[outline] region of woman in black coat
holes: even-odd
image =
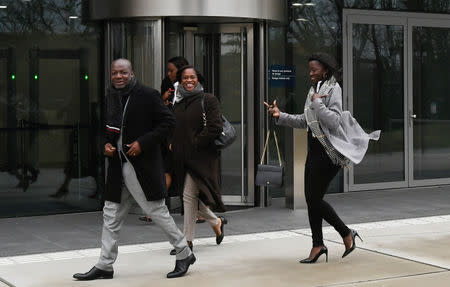
[[[179,69],[189,64],[187,60],[184,57],[178,56],[172,58],[168,60],[167,67],[168,74],[163,80],[161,84],[161,96],[163,100],[165,105],[171,110],[173,107],[174,99],[174,95],[176,92],[179,83],[177,82],[176,75]],[[168,147],[167,139],[162,145],[161,148],[164,161],[165,171],[165,177],[166,185],[168,192],[169,196],[172,196],[171,192],[173,189],[171,188],[173,179],[172,155]],[[145,222],[152,222],[152,219],[148,216],[142,216],[138,219]]]
[[[219,162],[220,154],[213,141],[222,133],[222,122],[219,102],[213,95],[204,93],[202,84],[198,81],[200,76],[194,67],[186,66],[178,71],[177,77],[179,85],[173,110],[176,120],[176,125],[171,142],[174,160],[174,169],[177,187],[183,187],[184,230],[187,240],[191,247],[194,237],[197,214],[202,216],[210,224],[216,235],[216,243],[220,244],[224,238],[223,225],[227,223],[225,218],[216,216],[207,206],[216,211],[224,212],[225,208],[221,198],[219,179]],[[203,117],[202,102],[204,100],[205,118]]]

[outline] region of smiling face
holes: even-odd
[[[328,69],[324,68],[324,67],[320,62],[316,60],[313,60],[309,62],[309,67],[310,73],[309,71],[310,78],[313,84],[317,84],[319,81],[323,81],[326,77],[327,72],[328,74]]]
[[[196,73],[194,69],[190,68],[183,70],[181,77],[181,83],[185,90],[188,91],[192,91],[195,89],[199,82],[198,83],[198,78]]]
[[[121,89],[127,86],[134,75],[131,65],[129,61],[123,59],[119,59],[119,60],[114,61],[111,66],[111,81],[113,86],[117,89]]]
[[[173,63],[169,62],[167,67],[168,71],[168,76],[172,83],[176,82],[176,75],[178,70],[177,68]]]

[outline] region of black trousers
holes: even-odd
[[[308,133],[308,153],[305,168],[305,194],[308,210],[309,221],[312,233],[313,247],[316,247],[324,245],[323,241],[322,224],[323,219],[336,229],[336,231],[343,237],[347,236],[350,232],[350,230],[339,217],[333,208],[327,202],[323,200],[324,196],[331,181],[339,171],[340,167],[332,162],[326,153],[323,147],[317,139],[312,137],[310,130]]]

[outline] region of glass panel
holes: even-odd
[[[346,1],[338,0],[334,0],[336,5],[340,5],[344,4],[344,8],[380,10],[395,10],[417,12],[425,12],[446,13],[450,13],[450,2],[447,0],[390,0],[389,1],[383,0],[344,0]]]
[[[450,99],[449,95],[450,85],[450,28],[421,27],[413,27],[413,111],[417,117],[413,121],[414,179],[450,178]]]
[[[0,172],[8,171],[9,167],[8,156],[8,122],[7,123],[8,115],[8,102],[7,98],[8,90],[7,84],[8,78],[4,76],[1,76],[0,79]],[[7,66],[7,58],[0,58],[0,75],[4,75],[8,75]]]
[[[206,82],[204,86],[205,91],[210,92],[212,91],[213,83],[213,72],[211,71],[213,59],[211,55],[211,38],[209,34],[195,34],[194,37],[194,65],[204,77]]]
[[[275,125],[272,119],[268,126],[275,130],[278,136],[280,152],[283,163],[285,166],[285,172],[284,185],[281,187],[276,187],[270,188],[270,196],[274,198],[283,197],[286,195],[285,190],[287,188],[291,188],[293,182],[291,170],[293,165],[291,159],[293,158],[292,151],[292,135],[291,128],[287,128]],[[279,66],[289,68],[290,65],[287,65],[286,56],[286,29],[282,26],[271,26],[268,30],[269,40],[268,45],[268,67]],[[269,80],[268,91],[268,101],[272,102],[277,99],[277,104],[285,110],[287,98],[291,93],[290,91],[294,88],[295,83],[290,83],[276,84]],[[278,157],[275,142],[272,136],[269,142],[267,161],[271,164],[278,165]],[[258,153],[257,160],[259,163],[260,157]],[[263,114],[264,118],[267,115]]]
[[[100,206],[100,197],[103,186],[103,157],[100,144],[100,101],[102,93],[100,49],[101,37],[100,29],[95,26],[87,26],[81,22],[81,1],[72,1],[72,5],[67,5],[61,1],[47,1],[7,1],[7,8],[2,10],[0,21],[0,67],[2,76],[0,82],[0,217],[48,214],[97,210]],[[79,18],[69,17],[78,14]],[[6,106],[8,112],[2,113]]]
[[[157,21],[148,21],[122,22],[111,22],[111,33],[110,33],[112,57],[111,61],[118,58],[126,58],[132,63],[135,76],[140,83],[159,90],[161,86],[161,79],[157,71],[161,68],[156,64],[157,60],[160,56],[160,40],[156,38]],[[140,207],[133,199],[131,212],[142,214]],[[108,82],[110,81],[109,70],[107,72],[108,78]]]
[[[138,22],[133,26],[131,38],[131,57],[134,71],[141,83],[154,87],[158,87],[159,81],[157,84],[155,77],[155,66],[156,68],[155,59],[155,41],[154,37],[155,31],[154,32],[156,22],[146,22]]]
[[[371,143],[365,157],[362,162],[354,167],[354,184],[405,181],[404,165],[405,161],[404,140],[404,105],[403,64],[404,58],[403,51],[404,45],[403,26],[363,24],[353,24],[353,31],[353,115],[367,132],[380,129],[384,132],[377,144]]]
[[[170,59],[177,56],[183,55],[183,27],[182,25],[178,23],[170,22],[170,20],[166,19],[165,26],[167,30],[166,36],[165,36],[167,40],[164,44],[165,46],[166,60]],[[165,75],[167,74],[166,72]]]
[[[132,62],[134,71],[137,79],[143,84],[158,89],[160,84],[160,79],[156,79],[156,60],[158,56],[156,48],[155,33],[156,25],[157,21],[136,21],[138,22],[126,23],[112,23],[111,28],[111,43],[112,57],[111,61],[118,58],[127,58]]]
[[[218,79],[217,96],[221,103],[222,112],[233,125],[237,133],[237,138],[234,144],[221,152],[221,173],[222,195],[242,195],[242,165],[242,154],[241,150],[243,141],[241,134],[242,129],[241,122],[241,97],[245,96],[241,94],[241,74],[242,70],[241,61],[241,54],[247,50],[244,46],[244,51],[241,51],[241,41],[246,41],[237,33],[221,33],[219,40],[220,50],[219,48]]]
[[[309,75],[308,62],[310,55],[318,51],[325,52],[335,57],[342,68],[342,20],[340,17],[341,13],[342,1],[318,0],[311,1],[303,0],[289,0],[289,24],[287,32],[287,59],[286,64],[292,64],[296,69],[296,77],[295,86],[287,89],[284,100],[280,97],[280,106],[281,110],[291,113],[303,113],[304,105],[308,92],[311,86]],[[329,193],[343,192],[343,174],[342,170],[333,179],[328,188]],[[288,148],[286,156],[286,165],[290,160],[287,154],[292,153],[292,148]],[[286,176],[289,174],[289,168],[285,168]],[[285,178],[287,184],[290,178]],[[269,58],[271,48],[269,46]],[[270,42],[269,45],[275,45]]]

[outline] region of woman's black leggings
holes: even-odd
[[[313,247],[323,246],[322,219],[323,219],[336,229],[337,232],[343,237],[347,236],[350,232],[350,230],[339,217],[335,211],[323,198],[331,181],[339,171],[340,167],[332,163],[321,144],[309,134],[308,137],[308,154],[305,167],[305,195],[308,208],[308,213],[310,225],[312,233]]]

